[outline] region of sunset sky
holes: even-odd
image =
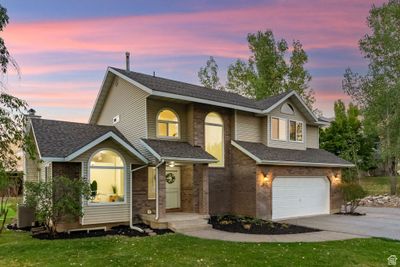
[[[277,38],[284,38],[290,42],[294,39],[300,40],[309,56],[309,62],[306,66],[313,77],[311,85],[316,92],[317,106],[327,116],[331,116],[333,103],[337,99],[349,99],[342,93],[341,84],[342,76],[346,67],[362,72],[366,70],[366,64],[358,49],[358,41],[368,30],[365,19],[372,4],[380,5],[383,1],[352,0],[320,1],[300,1],[292,0],[264,1],[258,0],[186,1],[78,0],[61,1],[47,0],[24,1],[20,0],[7,0],[0,3],[8,9],[10,23],[2,34],[11,53],[18,63],[22,72],[19,79],[13,71],[4,78],[9,92],[24,99],[45,118],[86,122],[88,118],[107,66],[124,67],[125,51],[131,51],[133,70],[150,74],[154,71],[159,76],[198,84],[197,71],[212,54],[219,64],[221,77],[225,80],[227,66],[238,58],[247,59],[249,55],[246,39],[247,33],[271,28]]]

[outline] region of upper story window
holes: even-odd
[[[211,167],[224,167],[224,136],[223,121],[221,117],[218,113],[212,112],[206,116],[205,121],[205,150],[210,154],[215,157],[218,161],[217,163],[212,163],[208,165]]]
[[[287,119],[277,118],[272,117],[271,122],[271,135],[273,140],[286,141],[287,141]]]
[[[121,156],[120,156],[114,151],[105,149],[98,152],[92,156],[89,162],[89,180],[91,188],[91,198],[90,203],[105,203],[124,202],[125,198],[125,179],[124,162]]]
[[[290,141],[299,142],[303,142],[303,122],[295,121],[290,120],[289,124],[289,128],[290,136],[289,135]]]
[[[173,111],[169,109],[164,109],[159,112],[159,113],[157,117],[157,137],[174,138],[179,138],[179,119],[176,113]]]

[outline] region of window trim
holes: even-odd
[[[166,107],[161,109],[160,109],[156,116],[156,137],[160,139],[180,139],[181,137],[181,122],[180,118],[178,114],[175,110],[171,108]],[[167,125],[167,133],[169,132],[168,127],[169,123],[178,125],[178,133],[176,137],[172,136],[161,136],[159,133],[159,129],[158,124],[159,122],[166,123]],[[176,121],[159,120],[160,113],[166,110],[171,111],[177,117],[177,121],[175,122]]]
[[[289,134],[289,142],[296,143],[304,143],[305,137],[305,130],[304,125],[305,125],[303,121],[292,119],[290,119],[289,122],[289,128],[288,126]],[[300,123],[302,124],[302,141],[295,140],[291,140],[290,137],[290,122],[295,122],[296,124],[296,140],[297,138],[297,124]]]
[[[221,169],[226,167],[225,161],[225,129],[224,122],[223,118],[220,113],[213,111],[209,112],[208,112],[204,118],[204,150],[208,153],[206,150],[206,128],[207,124],[209,126],[221,127],[222,129],[222,153],[223,165],[221,166],[215,166],[209,165],[214,163],[209,163],[208,166],[210,168],[219,168]],[[206,120],[207,116],[212,113],[214,113],[216,114],[221,118],[222,124],[211,123],[207,123]],[[219,161],[215,163],[219,163]]]
[[[279,117],[275,116],[271,116],[270,125],[270,134],[271,140],[276,141],[283,142],[287,142],[288,140],[288,134],[290,134],[290,132],[288,130],[289,126],[288,128],[288,119],[286,118]],[[285,121],[286,129],[286,138],[285,140],[277,139],[273,138],[272,132],[273,132],[272,126],[273,126],[272,122],[274,118],[279,120],[283,120]],[[278,134],[279,136],[279,133]]]
[[[128,177],[129,169],[127,169],[127,166],[125,158],[123,157],[121,153],[116,150],[112,148],[102,148],[98,149],[91,155],[87,164],[87,171],[88,175],[87,179],[89,184],[91,183],[90,172],[91,172],[91,168],[100,169],[120,169],[124,170],[124,201],[122,202],[108,202],[94,203],[89,200],[87,202],[87,206],[108,206],[125,205],[129,202],[127,201],[128,193]],[[115,167],[97,166],[91,167],[90,163],[95,155],[97,155],[100,151],[104,151],[102,150],[107,150],[111,151],[115,153],[120,157],[123,162],[124,166],[122,167]]]

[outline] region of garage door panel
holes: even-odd
[[[329,214],[329,189],[330,185],[328,179],[325,177],[276,177],[273,182],[272,187],[272,219],[281,219],[293,217],[308,216],[322,214]]]

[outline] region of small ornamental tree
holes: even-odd
[[[348,182],[350,183],[343,182],[340,187],[343,195],[344,209],[344,213],[354,213],[357,208],[359,205],[361,199],[367,195],[366,191],[358,184],[353,182]]]
[[[39,223],[43,223],[48,231],[54,235],[56,231],[57,225],[61,222],[70,222],[75,220],[83,215],[82,200],[88,200],[91,195],[91,190],[89,184],[81,179],[73,179],[63,176],[58,177],[53,177],[52,181],[46,182],[25,182],[25,188],[26,192],[25,203],[27,206],[35,209],[35,213],[36,219]]]

